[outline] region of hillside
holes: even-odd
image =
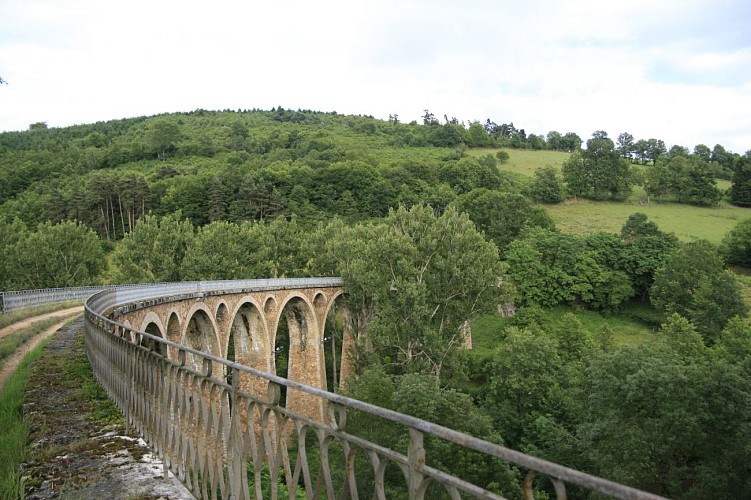
[[[495,129],[473,124],[469,129],[454,123],[426,125],[317,112],[284,110],[280,108],[270,111],[206,111],[135,118],[57,129],[38,127],[26,132],[0,134],[0,220],[18,218],[31,228],[44,221],[78,220],[95,230],[103,240],[120,240],[146,214],[165,215],[178,210],[197,227],[212,221],[271,220],[278,216],[314,221],[338,215],[350,220],[384,216],[390,207],[426,202],[440,210],[461,195],[478,187],[497,188],[528,194],[536,169],[550,165],[558,169],[570,156],[569,152],[529,148],[549,147],[541,136],[531,135],[525,144],[518,135],[494,136]],[[545,206],[561,229],[574,232],[617,231],[630,214],[640,210],[684,241],[705,238],[715,243],[740,219],[751,216],[751,209],[725,206],[695,207],[654,202],[669,201],[671,197],[647,197],[639,184],[628,198],[615,203],[592,203],[579,200]],[[509,160],[501,162],[495,157],[501,146],[517,146],[505,149]],[[501,179],[487,180],[496,166],[500,167]]]

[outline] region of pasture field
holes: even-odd
[[[625,202],[598,202],[582,199],[570,199],[555,205],[543,205],[553,219],[560,230],[577,234],[588,234],[600,231],[618,233],[629,216],[637,212],[643,212],[664,231],[674,233],[680,240],[685,242],[704,239],[718,245],[726,233],[733,228],[738,221],[751,217],[751,208],[742,208],[723,203],[715,207],[702,207],[650,200],[641,186],[634,186],[632,195]],[[509,161],[499,166],[500,170],[515,173],[532,178],[536,168],[550,165],[560,169],[561,165],[571,155],[565,152],[504,149],[509,155]],[[501,149],[472,149],[467,153],[477,157],[495,153]],[[724,191],[730,188],[730,181],[717,179],[717,187]],[[646,167],[634,165],[639,168]]]
[[[570,155],[570,153],[557,151],[539,150],[525,150],[507,149],[476,149],[468,150],[467,154],[474,157],[480,157],[490,154],[494,156],[500,150],[506,151],[509,155],[509,160],[505,163],[499,165],[499,170],[520,174],[532,178],[534,174],[535,169],[549,165],[560,169],[562,164]]]
[[[618,233],[630,215],[637,212],[645,213],[662,231],[674,233],[681,241],[687,242],[704,239],[718,245],[725,234],[735,226],[740,220],[751,217],[751,208],[736,207],[722,203],[716,207],[702,207],[673,203],[598,202],[581,199],[565,201],[556,205],[544,205],[560,230],[577,234],[588,234],[600,231]]]

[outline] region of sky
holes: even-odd
[[[386,118],[395,113],[402,122],[420,121],[426,109],[442,120],[444,115],[464,121],[511,123],[529,133],[575,132],[585,139],[602,129],[613,139],[627,131],[637,139],[661,138],[668,146],[720,145],[739,154],[751,149],[751,2],[744,0],[635,0],[624,2],[584,0],[527,0],[397,1],[203,0],[1,0],[0,5],[0,77],[8,83],[0,86],[0,131],[24,130],[37,121],[55,127],[197,109],[308,109]]]

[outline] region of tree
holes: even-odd
[[[451,186],[458,195],[464,194],[478,188],[497,189],[502,186],[502,178],[500,173],[496,166],[496,159],[491,155],[487,155],[479,160],[472,157],[462,158],[456,161],[445,162],[440,168],[438,174],[439,180],[444,182]]]
[[[589,194],[590,175],[586,167],[584,159],[579,151],[575,151],[570,157],[563,162],[562,167],[562,171],[563,179],[566,183],[567,189],[570,194],[576,197],[585,197]]]
[[[460,212],[466,212],[477,228],[485,234],[486,238],[494,243],[501,253],[513,240],[519,237],[525,228],[534,227],[554,228],[554,223],[545,210],[535,206],[523,195],[515,193],[507,193],[482,188],[471,191],[457,198],[456,205]]]
[[[424,125],[440,125],[439,121],[435,118],[434,114],[429,111],[430,110],[425,109],[424,111],[424,115],[422,116]]]
[[[66,221],[59,224],[48,222],[39,225],[34,232],[25,233],[16,239],[15,243],[10,246],[6,264],[10,273],[9,280],[12,287],[16,289],[30,289],[80,286],[96,284],[105,265],[104,254],[99,238],[92,230],[81,223],[73,221]]]
[[[706,342],[710,345],[714,343],[731,318],[738,316],[743,316],[747,315],[749,308],[743,298],[738,280],[729,270],[713,276],[707,276],[702,278],[697,287],[691,303],[691,308],[688,312],[689,318],[703,336]]]
[[[735,277],[724,270],[723,263],[717,250],[707,241],[697,241],[678,247],[668,258],[664,265],[656,272],[650,295],[652,303],[667,314],[677,313],[691,320],[708,343],[714,340],[730,318],[738,314],[744,314],[747,310]]]
[[[699,157],[703,160],[707,162],[711,162],[711,154],[712,152],[709,147],[703,144],[697,144],[693,150],[693,154]]]
[[[442,388],[434,378],[428,375],[414,373],[395,377],[387,374],[382,365],[375,365],[365,369],[359,377],[348,384],[348,395],[353,398],[433,422],[500,444],[504,443],[490,418],[476,406],[468,395],[455,390]],[[424,448],[432,466],[455,474],[472,483],[510,498],[521,498],[519,472],[507,464],[483,454],[450,444],[440,439],[426,436]],[[407,436],[382,419],[362,413],[356,412],[348,416],[348,428],[354,429],[358,436],[392,449],[405,449]],[[373,491],[373,468],[369,462],[357,460],[353,463],[362,498]],[[399,497],[403,492],[404,478],[400,471],[387,469],[383,479],[387,497]],[[440,497],[440,493],[429,488],[425,496],[430,498]],[[331,460],[339,460],[338,456],[332,455]],[[345,469],[343,464],[336,469]]]
[[[22,223],[20,219],[14,219],[11,223],[0,218],[0,255],[4,256],[0,261],[0,290],[14,290],[13,282],[16,271],[13,264],[14,254],[14,247],[18,242],[27,237],[28,233],[26,226]]]
[[[654,165],[657,161],[663,154],[665,154],[667,150],[664,142],[661,140],[651,138],[646,141],[646,159],[651,160]]]
[[[179,126],[173,121],[166,119],[157,119],[151,123],[147,131],[146,137],[148,146],[151,152],[156,155],[158,159],[163,160],[176,149],[176,144],[180,139],[182,135]]]
[[[562,170],[564,179],[567,183],[568,189],[571,194],[598,200],[609,199],[623,199],[630,194],[633,181],[627,161],[620,158],[613,143],[604,131],[596,131],[591,139],[587,140],[587,149],[578,154],[573,154],[563,163]]]
[[[621,230],[621,236],[624,243],[620,257],[615,265],[629,276],[636,295],[641,297],[642,301],[646,302],[650,288],[654,281],[655,272],[662,266],[670,254],[678,245],[678,240],[674,235],[661,232],[654,222],[648,220],[647,215],[640,213],[635,213],[628,218]]]
[[[138,221],[133,231],[127,234],[120,243],[113,254],[113,262],[116,267],[115,278],[118,283],[144,283],[180,281],[183,258],[193,237],[193,225],[187,220],[182,221],[180,212],[160,218],[148,214],[143,220]]]
[[[509,265],[508,278],[515,285],[521,303],[525,305],[535,304],[545,306],[576,303],[589,305],[594,308],[608,310],[616,309],[633,294],[629,279],[621,272],[599,263],[597,253],[589,247],[584,238],[540,228],[532,228],[525,231],[523,238],[512,241],[503,256]]]
[[[721,197],[721,192],[716,186],[716,182],[714,178],[714,172],[709,164],[697,156],[690,156],[682,154],[666,155],[648,170],[646,177],[645,190],[649,196],[670,197],[679,202],[705,206],[709,206],[718,203]]]
[[[493,309],[500,271],[496,246],[485,240],[465,214],[460,214],[451,206],[438,216],[429,206],[417,205],[408,210],[402,207],[391,211],[381,223],[356,226],[349,230],[341,231],[326,243],[328,259],[336,263],[334,267],[344,279],[350,311],[360,319],[355,333],[358,338],[367,338],[381,358],[387,358],[395,370],[403,372],[421,371],[431,373],[438,379],[445,361],[464,340],[461,326],[479,312]]]
[[[564,188],[561,180],[558,175],[558,170],[551,166],[546,166],[535,170],[535,179],[531,187],[531,193],[532,199],[538,202],[549,203],[560,203],[564,198]]]
[[[492,140],[482,125],[478,122],[474,122],[470,124],[468,132],[468,147],[487,147],[492,144]]]
[[[748,375],[751,376],[751,321],[747,318],[736,317],[730,319],[717,340],[713,347],[713,351],[716,356],[730,363],[739,365],[743,367]]]
[[[568,132],[562,137],[560,142],[561,146],[564,151],[573,152],[580,149],[583,142],[581,138],[577,134],[572,132]]]
[[[561,377],[563,363],[559,355],[558,342],[549,336],[542,334],[534,334],[530,330],[511,327],[506,329],[504,341],[499,345],[488,368],[490,381],[485,405],[494,422],[497,429],[502,429],[505,442],[512,447],[519,447],[530,428],[538,417],[547,414],[559,404]]]
[[[711,361],[686,319],[675,317],[661,331],[658,340],[635,347],[616,350],[613,354],[595,357],[586,372],[586,378],[580,389],[585,400],[570,409],[578,413],[574,433],[576,446],[571,452],[573,460],[590,464],[592,473],[673,498],[728,498],[745,497],[751,494],[751,481],[748,476],[751,447],[736,444],[751,430],[751,386],[740,368],[721,361]]]
[[[271,276],[273,267],[270,256],[271,246],[264,224],[251,224],[246,222],[241,225],[225,222],[215,222],[199,228],[187,247],[180,269],[181,278],[185,280],[217,280],[240,279],[267,278]]]
[[[731,203],[740,206],[751,206],[751,151],[747,151],[745,155],[735,159],[732,166],[733,170],[730,193]]]
[[[673,158],[679,156],[688,157],[690,154],[689,150],[687,147],[679,145],[673,145],[666,154],[669,158]]]
[[[628,160],[631,160],[635,150],[634,136],[627,132],[623,132],[618,136],[617,141],[617,149],[621,157]]]
[[[751,269],[751,218],[747,218],[737,223],[723,238],[720,250],[724,258],[726,263],[738,265]]]

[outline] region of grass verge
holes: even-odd
[[[26,386],[31,370],[30,363],[39,358],[48,341],[44,341],[24,358],[16,371],[8,380],[0,391],[0,427],[3,433],[3,437],[0,441],[0,498],[23,498],[23,482],[19,474],[19,467],[26,455],[26,445],[28,433],[28,427],[22,416],[22,407]]]
[[[80,395],[91,403],[88,415],[88,419],[106,424],[119,424],[124,425],[124,418],[116,406],[109,398],[103,387],[98,383],[94,377],[92,368],[83,348],[84,339],[82,335],[77,341],[81,346],[80,352],[61,369],[66,382],[80,388]]]

